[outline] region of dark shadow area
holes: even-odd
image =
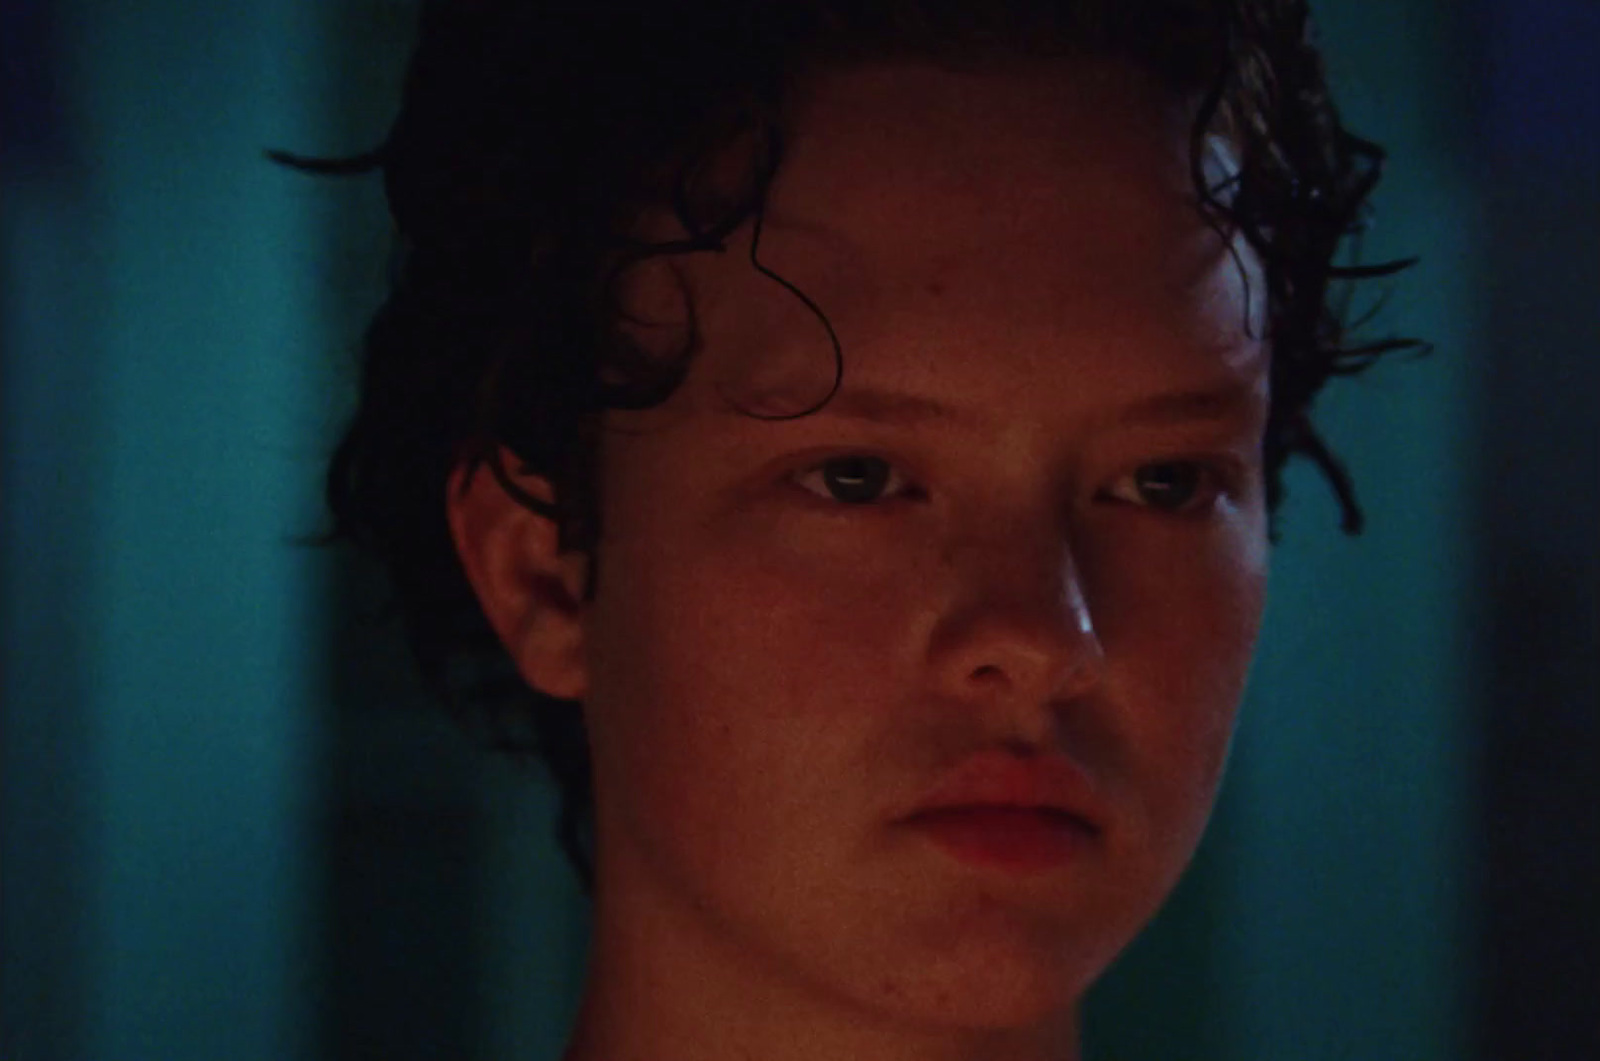
[[[1493,350],[1481,482],[1492,678],[1487,693],[1482,794],[1484,939],[1482,971],[1484,1058],[1563,1059],[1600,1056],[1600,549],[1600,311],[1600,174],[1507,167],[1496,177],[1491,201]]]
[[[1480,840],[1483,933],[1477,982],[1481,1058],[1532,1061],[1600,1057],[1600,547],[1600,163],[1600,5],[1590,0],[1486,0],[1479,7],[1486,84],[1483,116],[1491,329],[1478,496],[1487,613],[1481,637],[1490,665],[1482,738]]]

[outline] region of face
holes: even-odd
[[[844,350],[841,391],[816,414],[777,423],[744,415],[800,413],[828,393],[836,364],[823,323],[785,288],[751,267],[749,223],[718,253],[659,260],[636,271],[631,297],[645,345],[670,351],[683,339],[680,277],[694,301],[704,344],[685,385],[659,410],[611,415],[602,448],[604,538],[599,596],[581,615],[584,698],[596,775],[600,926],[610,917],[674,935],[681,953],[721,954],[756,975],[910,1024],[996,1029],[1048,1025],[1064,1012],[1156,910],[1196,848],[1219,782],[1263,604],[1266,552],[1260,449],[1268,396],[1259,275],[1249,274],[1255,325],[1246,331],[1248,249],[1231,254],[1194,211],[1188,165],[1189,110],[1117,68],[1047,66],[982,75],[900,64],[818,75],[799,98],[761,233],[758,260],[820,305]],[[973,754],[998,749],[1068,757],[1091,783],[1100,828],[1065,865],[1021,875],[959,861],[903,821],[948,771]]]

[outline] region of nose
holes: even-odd
[[[932,649],[947,691],[958,696],[1002,697],[1033,705],[1074,699],[1103,681],[1106,661],[1103,646],[1095,626],[1084,581],[1070,545],[1058,537],[1052,542],[1030,547],[1013,539],[973,544],[950,554],[957,590],[935,634]]]

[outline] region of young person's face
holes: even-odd
[[[1268,397],[1266,347],[1246,334],[1245,265],[1258,336],[1264,291],[1247,247],[1235,258],[1195,212],[1188,163],[1189,113],[1125,73],[1078,66],[968,76],[910,64],[825,75],[803,99],[768,203],[758,258],[820,305],[843,346],[841,393],[814,415],[776,423],[740,413],[800,413],[828,393],[835,363],[824,325],[790,292],[751,267],[749,223],[718,253],[659,260],[638,270],[634,310],[673,326],[635,331],[652,348],[675,350],[683,335],[678,270],[694,300],[704,345],[682,389],[658,411],[611,414],[602,447],[604,533],[599,593],[564,632],[511,643],[530,680],[582,696],[594,759],[598,831],[598,934],[675,949],[670,966],[689,979],[736,967],[746,992],[788,991],[927,1029],[1068,1029],[1075,999],[1156,910],[1193,853],[1214,800],[1262,609],[1267,560],[1260,449]],[[1095,828],[1066,861],[1030,873],[962,861],[905,820],[959,762],[995,749],[1068,758],[1091,786]],[[867,391],[937,403],[948,418],[893,399],[857,403]],[[564,671],[549,660],[555,642],[579,647]],[[880,422],[852,412],[906,410]]]

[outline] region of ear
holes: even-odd
[[[464,465],[458,465],[447,481],[447,519],[457,552],[485,615],[526,682],[546,694],[563,699],[581,699],[589,688],[583,655],[582,590],[587,561],[582,553],[557,554],[558,530],[554,521],[527,508],[507,493],[489,467],[480,466],[469,476]],[[555,493],[545,477],[515,474],[519,461],[502,451],[503,463],[521,489],[541,500],[554,503]]]

